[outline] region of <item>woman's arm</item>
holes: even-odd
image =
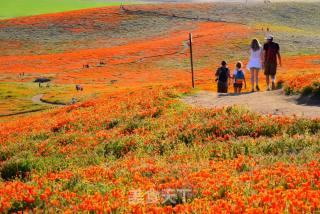
[[[262,47],[260,50],[260,57],[262,68],[264,68],[264,63],[265,65],[264,60],[265,52]]]
[[[265,44],[262,49],[262,68],[264,68],[266,62],[266,58],[267,48],[268,50],[267,44]]]

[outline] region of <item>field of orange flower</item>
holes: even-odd
[[[144,85],[179,83],[190,82],[188,35],[190,31],[194,34],[195,58],[195,65],[197,69],[197,85],[212,85],[213,80],[212,71],[220,59],[213,57],[218,55],[214,48],[225,43],[224,38],[234,40],[247,37],[255,31],[244,25],[214,22],[197,22],[181,19],[171,21],[157,16],[150,18],[146,15],[138,16],[134,14],[119,14],[119,9],[111,7],[102,9],[94,9],[57,14],[6,20],[0,23],[0,28],[4,29],[6,33],[4,42],[12,42],[13,33],[20,36],[16,38],[16,43],[25,40],[31,41],[26,45],[11,46],[1,50],[3,54],[0,58],[0,77],[3,82],[30,82],[41,76],[51,78],[53,84],[57,87],[73,84],[82,84],[85,89],[83,93],[75,93],[74,89],[66,88],[61,95],[55,90],[43,91],[44,97],[47,101],[67,103],[73,96],[82,101],[95,94],[101,94],[101,91],[112,91],[124,88],[140,87]],[[139,28],[150,27],[156,21],[163,25],[157,27],[158,32],[151,31],[143,35],[138,34]],[[81,32],[70,30],[70,26],[78,25],[82,28]],[[51,37],[58,32],[60,37],[59,46],[55,45],[58,39]],[[123,38],[113,38],[115,33],[120,34]],[[236,45],[229,43],[230,48]],[[140,23],[140,27],[136,27],[136,23]],[[221,37],[215,37],[222,32]],[[236,29],[237,35],[232,34]],[[98,39],[92,41],[93,36]]]
[[[117,7],[111,7],[29,17],[0,21],[1,38],[0,55],[1,102],[10,102],[0,109],[1,113],[17,113],[22,107],[43,110],[36,113],[7,117],[0,124],[0,213],[72,213],[76,212],[105,213],[316,213],[320,211],[320,120],[256,114],[241,107],[227,107],[220,109],[191,108],[180,100],[199,89],[216,90],[213,73],[221,60],[227,59],[231,68],[238,59],[246,63],[249,42],[253,36],[262,40],[266,33],[260,27],[273,26],[283,21],[280,15],[287,14],[285,8],[297,10],[296,17],[308,16],[299,10],[320,8],[319,4],[281,4],[263,8],[274,15],[269,23],[260,24],[260,19],[253,20],[248,9],[236,4],[210,4],[171,4],[126,6],[130,11],[122,11]],[[287,93],[319,93],[320,52],[314,52],[313,46],[317,44],[316,35],[301,36],[300,32],[309,32],[313,22],[293,22],[295,29],[290,21],[281,23],[286,26],[273,31],[283,45],[283,66],[279,70],[278,80],[283,83]],[[50,109],[46,106],[30,105],[31,96],[43,94],[43,100],[67,103],[74,96],[81,102],[71,105]],[[193,40],[196,82],[196,90],[190,89],[190,76],[188,38],[189,31],[193,33]],[[284,39],[292,35],[304,49],[297,54]],[[31,81],[40,76],[51,78],[51,86],[40,88]],[[85,91],[78,92],[73,88],[74,84],[81,84]],[[285,37],[281,34],[283,30],[288,31]]]
[[[186,87],[177,85],[168,87],[147,87],[140,91],[130,91],[115,93],[104,98],[23,118],[1,124],[1,177],[0,206],[2,212],[12,212],[21,210],[54,212],[61,211],[73,211],[154,213],[195,212],[199,213],[218,212],[271,212],[313,212],[319,209],[319,155],[319,120],[310,120],[291,118],[262,116],[237,108],[230,108],[213,110],[193,109],[180,103],[176,98],[188,92]]]

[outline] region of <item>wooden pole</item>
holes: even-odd
[[[192,33],[189,33],[189,40],[190,56],[191,69],[192,79],[192,88],[195,88],[194,75],[193,60],[192,44]]]

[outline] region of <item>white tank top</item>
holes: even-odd
[[[261,62],[261,58],[262,48],[258,49],[260,50],[254,51],[251,49],[250,50],[250,59],[247,66],[247,69],[250,70],[250,68],[262,68]]]
[[[250,53],[251,53],[250,59],[258,59],[256,58],[260,59],[261,55],[262,48],[258,49],[260,50],[254,51],[252,50],[254,49],[250,49]]]

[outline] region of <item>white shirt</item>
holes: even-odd
[[[250,70],[250,68],[257,68],[261,69],[262,67],[261,60],[262,48],[258,49],[260,50],[255,51],[251,49],[250,50],[250,58],[249,62],[247,66],[247,69]]]

